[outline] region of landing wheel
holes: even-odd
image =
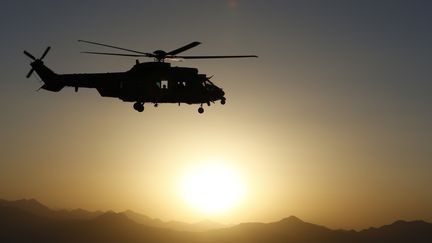
[[[224,98],[222,99],[221,100],[221,104],[224,105],[226,104],[226,99]]]
[[[204,111],[204,108],[202,107],[201,106],[198,110],[198,111],[201,115]]]
[[[143,103],[139,102],[135,102],[137,103],[134,103],[133,107],[136,111],[141,112],[145,111],[144,110],[144,106]]]

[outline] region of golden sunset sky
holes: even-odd
[[[208,219],[227,224],[251,221],[269,222],[293,215],[306,221],[336,228],[362,228],[390,223],[398,219],[432,221],[432,84],[431,80],[432,4],[427,1],[352,1],[342,0],[320,1],[253,1],[53,1],[12,1],[2,4],[0,19],[2,42],[0,105],[0,199],[34,198],[53,208],[82,208],[90,210],[133,210],[155,218],[192,222]],[[215,60],[191,60],[173,63],[174,66],[195,67],[212,78],[213,82],[225,90],[227,105],[216,104],[206,108],[205,114],[198,114],[196,105],[161,105],[156,108],[147,103],[144,113],[133,111],[132,104],[116,99],[100,97],[96,90],[82,89],[77,93],[67,88],[58,93],[43,90],[35,92],[41,85],[36,74],[26,80],[30,60],[21,51],[26,50],[39,57],[47,46],[53,47],[44,60],[45,64],[57,73],[81,73],[127,71],[135,64],[134,58],[84,55],[79,51],[105,51],[105,49],[78,43],[78,39],[91,40],[148,52],[160,49],[168,51],[194,41],[204,43],[184,53],[190,55],[222,55],[255,54],[259,59]],[[242,196],[227,210],[215,213],[203,212],[186,201],[181,187],[195,169],[208,164],[225,168],[233,176],[232,188],[241,185]]]

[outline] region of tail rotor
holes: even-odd
[[[31,59],[34,61],[32,63],[39,61],[40,63],[42,60],[47,54],[51,48],[51,47],[48,46],[45,50],[44,52],[39,59],[35,58],[33,55],[28,52],[24,50],[23,53]],[[31,76],[34,71],[34,68],[32,64],[32,67],[26,76],[26,78],[29,78]]]
[[[30,77],[34,71],[34,67],[33,69],[32,67],[26,76],[26,78],[30,78]]]
[[[41,57],[38,59],[42,60],[47,54],[51,48],[49,45],[45,50]]]

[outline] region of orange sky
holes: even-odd
[[[431,4],[396,1],[373,2],[337,1],[326,4],[319,1],[236,1],[222,1],[203,4],[198,1],[191,1],[144,4],[140,1],[130,1],[125,7],[108,0],[104,5],[47,1],[43,3],[8,3],[2,10],[0,24],[9,41],[1,47],[4,66],[1,93],[0,199],[35,198],[52,207],[115,210],[131,209],[164,220],[196,221],[207,218],[224,223],[236,223],[246,221],[274,221],[293,214],[306,221],[337,228],[362,228],[389,223],[397,219],[421,219],[432,221],[431,154],[432,123],[430,70]],[[157,109],[148,105],[144,113],[136,113],[129,104],[116,99],[101,98],[95,90],[80,90],[77,94],[70,88],[58,93],[34,90],[39,88],[38,78],[25,79],[29,61],[21,52],[25,49],[38,56],[48,44],[53,47],[44,62],[57,73],[126,71],[135,63],[134,59],[81,55],[90,48],[79,43],[76,39],[86,39],[119,45],[143,51],[162,49],[170,50],[192,41],[202,41],[202,45],[191,50],[186,54],[194,55],[257,54],[260,58],[248,60],[213,60],[180,62],[173,65],[199,68],[200,72],[215,76],[212,80],[227,92],[227,104],[210,106],[203,115],[198,114],[195,106],[160,105]],[[247,188],[243,201],[236,207],[222,214],[205,215],[185,204],[179,194],[178,186],[183,175],[196,166],[208,161],[229,165],[243,180]],[[171,14],[160,17],[162,12]]]

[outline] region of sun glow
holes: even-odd
[[[187,202],[188,205],[202,212],[202,213],[211,214],[221,213],[230,209],[237,205],[243,197],[245,192],[245,188],[241,180],[239,175],[229,168],[221,165],[212,163],[197,166],[188,172],[183,179],[181,186],[181,191],[183,199]]]

